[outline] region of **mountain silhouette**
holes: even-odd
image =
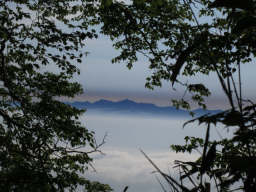
[[[189,116],[189,112],[184,110],[178,109],[172,106],[164,107],[157,106],[153,104],[147,103],[138,103],[131,100],[127,99],[115,102],[107,100],[101,100],[94,102],[83,101],[83,102],[78,101],[70,103],[67,103],[79,109],[85,109],[90,112],[90,111],[105,112],[111,113],[128,114],[132,114],[134,115],[139,114],[150,115],[159,116],[180,117]],[[213,114],[215,114],[222,111],[220,110],[209,110],[197,109],[193,111],[197,117],[208,113]]]

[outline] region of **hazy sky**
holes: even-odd
[[[183,139],[185,135],[194,136],[204,136],[205,132],[205,127],[200,127],[196,124],[189,128],[181,129],[184,120],[178,120],[150,118],[146,119],[138,116],[137,118],[133,117],[108,116],[107,114],[99,114],[95,116],[85,113],[82,120],[88,128],[94,130],[98,141],[103,137],[105,132],[108,132],[107,140],[102,150],[106,155],[95,159],[93,164],[97,170],[97,173],[90,172],[89,177],[98,181],[110,184],[116,191],[121,191],[127,184],[130,192],[141,191],[161,191],[160,187],[156,180],[152,174],[153,168],[147,161],[139,151],[141,147],[152,159],[156,163],[167,173],[169,168],[174,173],[172,168],[174,160],[180,159],[184,161],[195,159],[199,154],[176,154],[170,151],[170,144],[184,143]],[[150,71],[147,67],[147,62],[143,59],[138,61],[132,70],[127,69],[125,63],[115,64],[111,64],[111,59],[119,53],[111,47],[111,41],[106,38],[99,38],[101,39],[88,41],[87,46],[87,50],[91,53],[85,58],[85,62],[78,67],[81,69],[81,75],[75,78],[84,86],[85,94],[75,99],[80,100],[89,100],[93,101],[104,98],[104,99],[119,100],[127,98],[143,102],[152,102],[159,105],[171,105],[171,99],[181,97],[184,91],[178,87],[175,92],[168,83],[164,83],[163,87],[155,89],[154,91],[149,90],[144,87],[146,77],[150,75]],[[211,107],[218,108],[222,108],[227,102],[221,93],[222,91],[218,84],[216,76],[211,75],[209,76],[199,76],[193,77],[193,82],[202,82],[209,86],[212,90],[212,96],[208,100]],[[255,69],[254,65],[247,65],[246,69],[242,68],[246,78],[244,91],[248,96],[253,97],[255,89],[253,78]],[[211,135],[217,137],[216,129],[211,129]],[[217,131],[228,131],[225,129],[221,129]]]
[[[183,139],[186,135],[193,136],[205,136],[205,127],[200,127],[196,124],[188,128],[182,129],[182,124],[186,121],[181,119],[160,119],[151,117],[147,119],[139,116],[135,117],[108,116],[108,114],[99,114],[94,116],[87,113],[81,118],[89,130],[94,130],[97,139],[99,142],[106,132],[108,132],[106,143],[101,150],[107,155],[94,158],[93,166],[97,169],[97,173],[89,172],[88,178],[109,184],[117,191],[122,191],[127,184],[130,192],[141,191],[153,192],[158,191],[162,191],[157,181],[152,173],[154,170],[150,164],[139,151],[141,147],[162,170],[168,173],[169,168],[174,175],[173,162],[176,160],[191,161],[198,157],[198,154],[176,154],[170,151],[169,144],[179,144],[184,143]],[[158,88],[153,91],[149,90],[144,87],[145,79],[150,73],[145,60],[139,60],[131,71],[127,69],[125,63],[115,64],[111,64],[111,59],[119,53],[111,47],[111,41],[106,38],[101,38],[97,40],[91,40],[87,42],[87,50],[91,53],[85,58],[85,62],[78,67],[81,69],[81,75],[75,78],[78,81],[84,86],[85,94],[75,99],[80,100],[89,100],[93,101],[104,98],[104,99],[119,100],[127,98],[143,102],[151,102],[161,105],[171,105],[171,98],[177,98],[182,96],[184,91],[178,87],[175,92],[168,83],[164,83],[162,88]],[[221,93],[223,93],[217,82],[217,78],[213,75],[209,76],[199,76],[193,77],[193,82],[202,82],[211,87],[213,91],[213,95],[209,100],[209,104],[215,108],[221,108],[225,105],[226,101]],[[253,80],[255,67],[249,64],[244,71],[246,79],[246,93],[250,96],[254,96],[254,91]],[[218,137],[215,129],[211,129],[211,136]],[[217,130],[227,132],[224,128]]]
[[[198,127],[198,123],[190,124],[183,129],[182,126],[187,119],[181,118],[164,117],[162,118],[154,116],[141,116],[140,114],[126,115],[120,115],[118,111],[113,114],[101,112],[97,113],[91,113],[89,109],[81,118],[82,123],[86,125],[89,130],[95,131],[96,140],[100,143],[106,132],[107,134],[106,142],[101,149],[105,155],[95,154],[93,165],[97,172],[95,172],[91,169],[87,172],[87,176],[91,179],[110,184],[113,189],[117,192],[122,191],[126,185],[130,186],[128,192],[141,192],[139,191],[151,192],[162,191],[153,173],[154,169],[144,156],[140,152],[140,148],[166,173],[177,176],[178,170],[174,169],[174,160],[191,161],[198,158],[199,153],[186,154],[180,153],[177,154],[169,149],[171,144],[184,144],[184,138],[186,135],[200,137],[204,137],[206,128],[203,124]],[[211,127],[210,132],[210,140],[219,139],[224,136],[229,136],[233,130],[228,131],[219,125],[216,127]]]
[[[101,36],[99,39],[87,41],[86,50],[90,52],[88,56],[84,58],[84,62],[79,67],[81,70],[81,75],[75,78],[77,80],[82,84],[85,92],[85,94],[75,98],[78,100],[89,100],[93,101],[104,98],[104,99],[119,100],[127,98],[142,102],[150,102],[159,105],[170,105],[173,98],[180,98],[184,93],[184,89],[175,84],[176,91],[174,91],[169,83],[164,82],[162,88],[157,88],[153,91],[145,88],[145,78],[151,74],[151,70],[147,68],[148,64],[146,59],[141,58],[134,66],[131,70],[128,70],[125,63],[112,64],[111,59],[115,56],[117,56],[119,52],[112,47],[112,42],[106,37]],[[207,100],[211,108],[222,108],[227,102],[226,98],[224,97],[218,81],[216,75],[212,74],[208,76],[199,75],[186,79],[190,82],[198,83],[202,82],[208,86],[212,92],[212,96]],[[242,67],[243,93],[247,95],[250,99],[254,98],[255,92],[254,79],[256,67],[254,63]]]
[[[95,159],[95,166],[99,172],[91,177],[98,178],[102,181],[108,183],[118,191],[121,191],[125,185],[130,185],[129,191],[156,191],[156,180],[152,185],[152,177],[150,174],[153,169],[143,156],[138,152],[138,148],[143,148],[161,168],[166,169],[174,159],[192,160],[199,155],[190,155],[169,153],[169,144],[182,143],[185,135],[192,135],[196,136],[204,134],[205,129],[199,129],[197,125],[185,131],[181,129],[181,125],[185,122],[150,118],[148,119],[132,118],[128,117],[125,119],[116,116],[112,117],[100,116],[91,116],[86,114],[82,120],[90,130],[94,130],[98,139],[102,138],[105,132],[109,132],[107,143],[102,149],[107,155],[102,158]],[[77,100],[88,100],[93,101],[101,99],[120,100],[126,98],[141,102],[150,102],[159,105],[171,105],[171,99],[175,98],[179,98],[184,94],[184,90],[176,86],[174,87],[178,90],[174,91],[169,83],[164,82],[162,88],[157,88],[153,91],[149,90],[144,87],[146,77],[150,75],[151,71],[147,68],[148,64],[146,60],[140,59],[134,66],[132,70],[128,70],[125,63],[115,64],[111,64],[111,59],[118,55],[118,51],[113,49],[111,41],[107,38],[102,36],[99,39],[87,41],[86,50],[90,52],[88,56],[84,58],[84,62],[78,66],[81,71],[81,75],[74,78],[83,85],[85,93],[75,99]],[[187,80],[196,83],[202,82],[209,86],[212,91],[212,95],[208,100],[209,105],[213,108],[224,108],[226,100],[223,96],[222,91],[215,75],[209,76],[197,76]],[[243,75],[243,93],[247,95],[250,99],[254,99],[255,93],[254,79],[256,66],[253,63],[242,68]],[[48,70],[54,69],[54,67]]]

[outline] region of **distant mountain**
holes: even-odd
[[[160,107],[153,104],[147,103],[137,103],[133,101],[126,99],[121,101],[115,102],[107,100],[100,100],[92,103],[87,101],[81,102],[75,101],[77,102],[68,103],[71,105],[79,109],[85,109],[89,112],[102,112],[123,114],[142,115],[164,116],[173,117],[187,117],[189,116],[189,112],[184,110],[178,109],[174,107],[168,106],[170,107]],[[197,109],[193,111],[195,114],[197,116],[209,113],[211,114],[215,114],[216,113],[221,112],[221,110],[209,110]]]

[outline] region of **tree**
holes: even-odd
[[[102,32],[108,35],[115,41],[114,46],[121,50],[121,54],[112,60],[115,62],[126,61],[129,69],[138,59],[138,55],[141,54],[148,58],[149,66],[153,74],[147,78],[146,87],[152,89],[156,86],[161,86],[162,80],[168,80],[172,85],[179,84],[185,86],[185,93],[190,93],[192,100],[202,107],[207,108],[204,98],[209,96],[211,92],[203,83],[195,84],[183,82],[181,76],[192,77],[197,74],[203,74],[216,73],[217,77],[229,104],[231,108],[215,115],[207,115],[194,119],[190,122],[197,121],[206,125],[206,138],[185,137],[186,145],[171,145],[172,149],[177,152],[190,152],[194,150],[202,149],[202,156],[196,162],[186,162],[176,161],[177,165],[183,171],[178,182],[168,175],[163,173],[156,167],[157,171],[170,183],[174,191],[207,191],[208,185],[203,184],[204,180],[215,183],[217,191],[224,191],[241,190],[247,192],[256,191],[256,166],[255,114],[256,106],[252,101],[245,98],[242,90],[241,65],[252,61],[256,55],[255,45],[256,41],[255,11],[256,3],[252,0],[240,1],[218,0],[214,1],[204,0],[158,0],[154,1],[134,0],[129,3],[124,3],[117,1],[108,1],[108,5],[102,6],[100,15],[103,23]],[[222,124],[233,131],[233,137],[210,141],[209,129],[217,124]],[[190,109],[190,103],[183,98],[179,100],[173,100],[174,106]],[[192,178],[196,174],[199,180]],[[187,186],[183,183],[192,183]],[[188,182],[182,182],[185,178]]]
[[[85,54],[81,49],[84,45],[84,39],[97,38],[96,31],[88,27],[97,23],[94,1],[54,0],[49,1],[41,0],[9,0],[0,2],[0,95],[1,99],[0,104],[0,185],[1,191],[74,191],[78,188],[83,188],[87,191],[110,191],[109,186],[87,180],[82,175],[92,161],[89,153],[97,151],[99,146],[95,144],[94,134],[79,123],[79,116],[84,112],[59,101],[58,98],[65,96],[72,97],[82,92],[81,84],[70,81],[74,74],[80,72],[76,65],[81,62]],[[57,72],[51,72],[50,68]]]

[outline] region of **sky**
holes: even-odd
[[[190,160],[194,160],[199,154],[176,154],[170,151],[169,144],[181,144],[185,135],[204,136],[204,129],[200,128],[196,125],[190,129],[182,130],[181,127],[184,120],[175,120],[157,119],[153,118],[145,119],[131,117],[107,116],[106,114],[94,116],[87,113],[81,117],[83,122],[89,130],[95,131],[97,140],[99,140],[104,136],[105,132],[109,133],[106,144],[101,149],[107,156],[95,156],[94,162],[93,166],[97,169],[97,173],[91,172],[89,176],[93,179],[110,184],[117,191],[121,191],[127,184],[132,188],[128,191],[143,191],[152,192],[161,189],[152,175],[152,167],[138,150],[141,148],[164,170],[168,169],[175,159]],[[148,64],[146,60],[142,58],[137,62],[131,70],[128,70],[125,63],[115,64],[111,64],[111,59],[120,53],[112,47],[112,43],[106,36],[101,36],[96,40],[87,40],[85,51],[89,51],[89,55],[84,58],[84,62],[78,66],[82,72],[73,79],[77,81],[84,87],[84,94],[76,97],[74,100],[85,101],[85,100],[94,101],[101,99],[106,99],[114,101],[122,100],[127,98],[139,102],[152,103],[162,106],[167,106],[171,105],[171,99],[175,99],[179,98],[184,94],[184,90],[175,85],[176,91],[171,87],[170,83],[164,82],[162,88],[156,88],[153,91],[145,88],[145,78],[150,75],[151,71],[147,68]],[[212,74],[208,76],[197,75],[190,79],[184,79],[192,83],[198,83],[202,82],[209,87],[212,92],[212,96],[207,99],[208,106],[213,109],[220,109],[225,108],[227,102],[220,87],[216,76]],[[247,95],[252,100],[255,95],[254,77],[256,68],[254,63],[242,67],[243,93]]]
[[[145,89],[145,80],[147,76],[150,76],[151,72],[148,68],[148,64],[145,58],[140,57],[139,61],[134,66],[130,71],[127,67],[125,63],[120,63],[112,64],[111,59],[119,54],[119,51],[113,48],[111,40],[104,36],[100,36],[99,39],[89,40],[87,42],[85,50],[89,52],[88,56],[84,58],[84,62],[78,66],[81,71],[81,75],[74,78],[81,83],[84,89],[84,94],[76,97],[75,100],[84,100],[95,101],[101,99],[106,99],[116,101],[128,98],[129,99],[139,102],[153,103],[160,106],[167,106],[172,104],[170,100],[180,98],[184,95],[184,88],[174,84],[175,91],[169,82],[163,82],[163,87],[157,87],[153,90]],[[192,83],[203,83],[210,88],[212,95],[206,99],[209,108],[214,109],[219,109],[227,107],[227,101],[225,97],[215,74],[210,74],[209,76],[203,75],[197,75],[183,80]],[[248,98],[253,100],[256,87],[254,85],[254,78],[256,67],[254,63],[247,64],[241,68],[242,73],[243,89],[243,94],[247,96]]]
[[[105,133],[108,133],[106,142],[101,150],[105,155],[96,154],[93,164],[97,171],[89,170],[89,178],[100,182],[109,184],[116,191],[122,191],[127,184],[129,187],[128,191],[132,192],[139,191],[145,191],[149,192],[162,191],[155,177],[154,170],[152,166],[138,150],[143,149],[149,156],[164,172],[168,173],[177,178],[177,170],[173,169],[175,160],[192,161],[196,159],[199,155],[198,153],[186,154],[170,152],[170,144],[184,144],[184,138],[186,135],[204,137],[206,127],[195,124],[188,128],[182,129],[182,124],[187,120],[183,119],[160,119],[152,117],[148,118],[138,116],[134,117],[109,116],[106,114],[90,115],[89,110],[82,118],[82,122],[84,122],[89,130],[93,130],[98,141],[102,139]],[[86,50],[90,52],[79,67],[81,71],[81,75],[74,78],[81,83],[84,89],[84,94],[77,97],[74,99],[81,101],[85,100],[94,101],[101,99],[106,99],[114,101],[122,100],[127,98],[138,102],[153,103],[160,106],[171,106],[171,99],[179,98],[184,94],[184,90],[176,86],[174,91],[169,83],[164,82],[162,87],[153,90],[146,89],[144,85],[146,77],[150,75],[151,71],[147,68],[148,64],[145,59],[140,59],[130,71],[124,63],[111,64],[111,59],[117,55],[119,51],[112,49],[112,43],[107,37],[101,36],[98,40],[88,40]],[[227,102],[219,85],[217,78],[213,73],[208,76],[198,75],[186,80],[195,83],[203,83],[210,88],[213,95],[206,100],[210,109],[222,109],[227,107]],[[255,69],[256,69],[254,62],[242,67],[243,94],[254,100],[256,88],[254,85]],[[222,127],[211,129],[211,141],[215,138],[220,139],[219,134],[224,137],[231,135],[233,130],[228,130]]]
[[[123,117],[116,115],[100,114],[92,115],[88,111],[81,117],[83,122],[89,130],[95,131],[95,135],[98,142],[103,138],[105,133],[108,133],[106,142],[100,150],[106,155],[96,154],[94,157],[93,166],[96,170],[91,169],[85,174],[89,179],[108,184],[116,191],[122,191],[127,184],[129,187],[128,192],[146,191],[149,192],[162,191],[155,177],[154,170],[152,166],[138,150],[143,149],[156,164],[165,172],[177,177],[177,170],[173,169],[174,164],[174,160],[191,161],[195,160],[199,155],[198,153],[186,154],[170,152],[170,144],[184,144],[184,138],[186,135],[204,137],[205,131],[205,127],[199,127],[196,123],[188,128],[182,129],[182,124],[187,120],[183,119],[168,119],[134,117]],[[112,42],[106,37],[101,36],[98,40],[88,40],[86,51],[90,52],[88,56],[84,58],[84,62],[78,66],[81,72],[80,76],[76,76],[74,80],[82,84],[84,90],[84,94],[76,97],[74,100],[85,101],[95,101],[101,99],[106,99],[114,101],[122,100],[127,98],[139,102],[152,103],[162,106],[170,106],[172,98],[180,98],[185,92],[177,86],[175,92],[167,82],[163,83],[163,87],[152,90],[146,89],[144,85],[146,77],[152,73],[147,67],[147,62],[142,59],[137,62],[131,70],[128,70],[125,63],[111,64],[111,60],[114,56],[118,55],[118,51],[112,48]],[[227,102],[217,81],[217,77],[213,75],[205,76],[196,75],[192,80],[188,79],[189,82],[197,83],[202,82],[211,88],[212,96],[207,100],[208,106],[213,109],[221,109],[225,108]],[[249,64],[242,68],[244,86],[243,91],[250,99],[254,98],[255,94],[254,77],[255,65]],[[233,132],[222,127],[218,129],[222,136],[227,136]],[[211,129],[211,139],[219,137],[216,129]]]
[[[198,137],[205,137],[205,125],[198,126],[198,123],[189,124],[182,130],[182,125],[188,119],[180,118],[145,116],[138,114],[127,115],[117,114],[120,112],[110,113],[105,112],[91,113],[89,109],[81,118],[81,122],[85,124],[88,129],[95,132],[96,139],[100,144],[106,133],[105,143],[100,149],[104,154],[98,153],[93,155],[93,166],[95,170],[91,168],[86,172],[86,176],[90,179],[109,184],[116,192],[123,190],[126,185],[130,186],[128,192],[136,192],[140,191],[151,192],[163,191],[156,179],[157,175],[153,167],[142,154],[140,151],[141,148],[161,170],[177,178],[178,170],[174,168],[174,160],[189,161],[196,160],[200,154],[194,151],[190,154],[176,153],[170,150],[170,144],[184,144],[184,138],[186,135]],[[219,126],[210,128],[210,140],[217,139],[224,136],[228,136],[232,132],[227,133],[227,129]],[[160,181],[164,183],[163,178],[159,177]],[[165,184],[166,190],[169,186]]]
[[[81,74],[73,79],[77,81],[84,87],[84,94],[77,96],[75,100],[85,101],[83,100],[95,101],[101,99],[106,99],[116,101],[128,98],[129,99],[139,102],[153,103],[160,106],[168,106],[172,105],[171,100],[181,98],[186,90],[177,84],[174,85],[175,91],[169,82],[163,82],[163,87],[156,87],[153,91],[145,88],[146,77],[150,76],[152,72],[148,67],[149,64],[145,58],[139,56],[139,61],[135,63],[134,67],[129,71],[125,62],[121,63],[112,64],[111,59],[118,55],[120,51],[113,49],[111,40],[107,37],[100,34],[98,39],[88,40],[86,41],[84,50],[89,52],[89,56],[84,56],[82,64],[78,64]],[[214,109],[219,109],[228,107],[227,104],[227,100],[224,95],[217,78],[216,74],[207,75],[198,75],[186,78],[177,77],[184,82],[195,83],[202,83],[209,87],[212,93],[210,97],[206,99],[209,108]],[[256,88],[254,85],[254,79],[256,67],[255,63],[253,62],[242,67],[243,94],[245,94],[249,99],[254,100]],[[54,67],[49,67],[50,70],[54,70]],[[192,103],[192,107],[198,107],[196,106]]]

